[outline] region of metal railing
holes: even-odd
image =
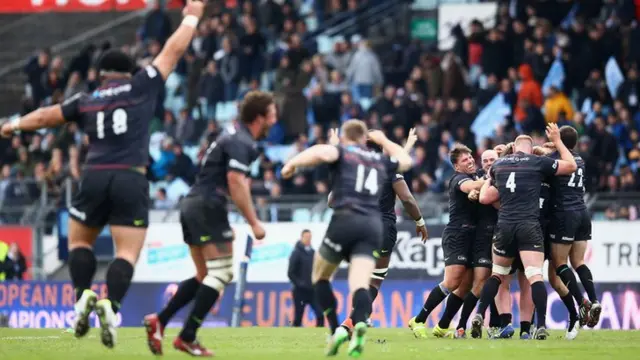
[[[32,229],[32,246],[31,265],[30,271],[34,279],[44,279],[46,275],[44,269],[44,258],[45,254],[43,240],[45,233],[55,225],[47,220],[56,213],[57,201],[50,193],[50,188],[46,182],[39,182],[33,179],[9,179],[0,181],[0,226],[14,225],[27,226]],[[12,239],[1,239],[11,241]]]

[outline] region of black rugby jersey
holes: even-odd
[[[213,197],[225,201],[228,194],[227,172],[234,171],[247,175],[250,173],[250,166],[257,158],[259,154],[257,144],[248,130],[244,125],[236,124],[227,126],[209,147],[206,152],[201,162],[200,170],[196,177],[195,183],[190,190],[190,194],[200,194],[206,197]]]
[[[62,105],[62,110],[65,120],[76,122],[79,126],[89,137],[90,141],[85,163],[90,168],[129,167],[143,167],[147,165],[149,157],[149,125],[155,111],[160,92],[164,90],[164,81],[161,74],[153,65],[149,65],[128,79],[120,79],[107,81],[102,86],[91,93],[79,93],[65,101]]]
[[[559,163],[551,158],[518,152],[499,159],[492,166],[490,172],[495,185],[499,192],[500,200],[500,209],[498,215],[499,222],[514,222],[538,220],[540,216],[540,197],[543,179],[555,175]]]
[[[577,211],[586,210],[586,205],[584,199],[584,195],[585,189],[584,185],[585,181],[584,177],[586,173],[585,168],[585,163],[581,156],[576,153],[571,151],[577,165],[576,171],[570,175],[555,176],[551,181],[551,185],[553,193],[552,204],[552,211]],[[557,151],[549,155],[552,159],[557,160],[561,158]]]
[[[398,165],[398,161],[381,153],[370,150],[366,147],[353,145],[346,146],[338,145],[339,155],[338,160],[329,166],[332,173],[333,209],[350,209],[358,213],[379,215],[381,211],[380,206],[380,198],[383,191],[382,187],[386,184],[387,180],[395,175]]]

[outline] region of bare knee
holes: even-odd
[[[571,267],[575,269],[576,269],[585,264],[584,259],[584,257],[575,256],[572,254],[569,259],[570,259]]]
[[[143,246],[146,235],[146,228],[138,228],[126,226],[111,226],[111,232],[115,243],[116,251],[116,257],[126,260],[132,264],[136,264],[140,253]]]
[[[83,224],[72,218],[70,218],[69,223],[68,249],[71,250],[78,248],[86,248],[90,249],[94,247],[93,246],[102,229],[89,227]]]
[[[461,284],[464,278],[465,272],[466,274],[466,270],[463,266],[453,265],[449,267],[449,269],[445,268],[445,274],[444,279],[441,285],[447,288],[451,292],[456,290]]]

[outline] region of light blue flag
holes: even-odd
[[[552,86],[562,89],[565,76],[564,66],[559,58],[556,58],[552,64],[545,79],[543,83],[543,89],[542,89],[544,96],[548,96],[549,90]]]
[[[562,20],[561,25],[562,28],[566,30],[567,29],[571,26],[575,19],[577,13],[579,9],[579,4],[577,3],[573,5],[566,17]]]
[[[610,93],[611,97],[615,99],[619,87],[624,81],[624,76],[617,62],[613,56],[609,58],[609,59],[605,67],[605,78],[608,89]]]
[[[511,110],[502,93],[498,93],[479,113],[471,126],[471,130],[475,135],[477,144],[480,145],[483,139],[492,136],[497,125],[504,123],[505,117],[511,113]]]
[[[595,114],[593,110],[592,109],[592,104],[593,102],[591,98],[586,98],[583,102],[581,109],[581,111],[585,116],[585,123],[586,125],[590,125],[593,121],[595,118]]]

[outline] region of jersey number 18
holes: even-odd
[[[127,132],[127,123],[128,117],[126,112],[124,109],[118,108],[113,111],[112,115],[112,130],[115,135],[120,135]],[[105,114],[103,111],[97,112],[96,125],[97,138],[101,139],[105,138]]]

